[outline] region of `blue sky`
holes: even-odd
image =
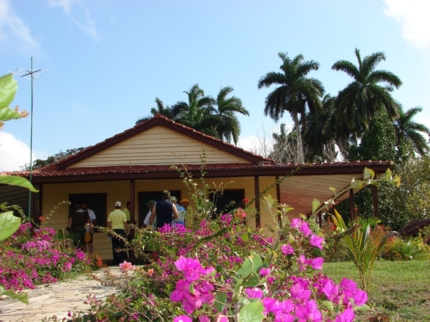
[[[363,56],[380,51],[385,53],[387,60],[379,64],[377,68],[388,70],[398,75],[405,84],[392,94],[406,109],[417,106],[423,107],[423,111],[416,120],[430,127],[430,19],[430,0],[308,0],[304,1],[246,0],[167,0],[152,1],[76,0],[0,0],[0,74],[15,72],[19,67],[29,70],[32,56],[34,64],[33,69],[42,69],[34,83],[33,144],[33,159],[46,157],[68,149],[93,145],[133,126],[138,118],[148,115],[158,96],[167,106],[188,99],[183,92],[198,83],[207,95],[216,96],[221,86],[233,86],[233,95],[242,99],[244,106],[251,112],[249,117],[239,116],[242,129],[239,146],[253,150],[258,149],[259,139],[270,138],[271,132],[280,126],[264,115],[264,100],[271,89],[257,89],[257,82],[266,72],[279,71],[279,52],[286,52],[292,57],[302,53],[305,59],[318,61],[321,68],[308,74],[322,81],[328,94],[335,95],[349,83],[350,79],[346,74],[330,69],[335,61],[345,59],[356,63],[354,51],[357,47]],[[30,116],[25,119],[9,121],[0,132],[0,171],[17,170],[30,159]],[[28,112],[31,107],[31,81],[15,75],[20,87],[13,103]],[[291,118],[286,114],[281,122],[291,124]]]

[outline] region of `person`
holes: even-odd
[[[122,210],[126,216],[128,223],[130,223],[130,213],[131,203],[129,200],[126,204],[126,207],[123,209]]]
[[[185,224],[185,208],[182,206],[177,204],[177,199],[175,196],[171,196],[170,201],[176,206],[178,213],[178,218],[174,219],[173,222],[174,225],[180,225],[184,226]]]
[[[143,228],[145,228],[149,226],[149,223],[152,212],[152,207],[154,206],[155,202],[154,200],[150,200],[146,205],[148,208],[148,213],[147,213],[143,222]],[[156,226],[156,220],[155,219],[152,226],[155,230]]]
[[[96,224],[96,216],[93,210],[88,208],[86,201],[83,201],[81,206],[84,209],[88,212],[88,218],[86,226],[85,224],[85,228],[87,235],[89,232],[90,236],[90,238],[88,241],[86,238],[85,242],[86,242],[82,251],[87,252],[87,249],[89,254],[93,254],[93,241],[94,227]]]
[[[107,222],[108,228],[112,229],[116,234],[126,239],[126,232],[128,229],[128,225],[126,216],[122,210],[121,212],[121,201],[116,201],[115,204],[115,210],[110,213],[108,217]],[[121,239],[116,236],[112,236],[111,241],[112,239],[112,245],[113,257],[114,261],[118,264],[124,261],[127,257],[125,241]]]
[[[178,213],[175,204],[169,201],[169,197],[168,193],[163,195],[163,200],[155,202],[155,203],[151,211],[152,213],[150,218],[149,225],[152,225],[156,218],[156,228],[162,228],[165,224],[172,225],[172,221],[178,217]]]
[[[68,218],[68,227],[66,228],[70,233],[74,235],[73,240],[75,247],[80,249],[84,248],[85,244],[85,225],[89,219],[87,210],[82,207],[82,202],[76,201],[74,207],[70,207]]]

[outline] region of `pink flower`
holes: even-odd
[[[300,232],[301,232],[306,236],[308,236],[312,234],[312,231],[310,229],[308,224],[306,223],[308,222],[303,221],[300,227]]]
[[[201,315],[200,317],[199,315],[199,322],[210,322],[210,318],[209,317],[205,315]]]
[[[299,270],[301,271],[305,271],[308,265],[312,263],[311,262],[309,259],[306,259],[305,255],[301,254],[298,259],[297,262],[299,266]]]
[[[173,321],[174,322],[192,322],[192,319],[189,317],[185,315],[180,315],[182,316],[175,317]]]
[[[339,289],[337,285],[331,280],[329,278],[325,284],[323,288],[323,293],[328,297],[326,298],[332,302],[334,302],[337,297],[338,297]]]
[[[229,322],[227,316],[220,314],[217,316],[216,322]]]
[[[293,218],[291,221],[290,228],[299,228],[301,225],[302,220],[299,218]]]
[[[312,235],[310,239],[310,245],[314,246],[322,250],[323,248],[322,243],[324,242],[324,238],[316,235]]]
[[[294,249],[288,242],[288,244],[281,246],[281,250],[283,254],[288,255],[294,254]]]
[[[308,300],[311,295],[311,291],[303,287],[304,286],[299,283],[295,283],[291,288],[291,298],[293,299]]]
[[[303,319],[303,321],[307,321],[318,322],[322,321],[322,317],[321,313],[318,309],[317,304],[314,300],[310,300],[304,305],[298,305],[295,311],[296,315],[299,319]]]
[[[338,322],[350,322],[354,321],[355,314],[354,313],[353,309],[346,309],[338,316],[337,316],[335,321]]]
[[[249,288],[245,289],[245,292],[249,299],[250,298],[260,298],[260,300],[263,296],[263,291],[259,288]]]
[[[175,266],[184,273],[184,275],[187,281],[194,281],[200,278],[200,273],[205,274],[206,272],[201,265],[198,259],[186,258],[182,256],[180,256],[180,258],[175,262]]]
[[[318,258],[313,259],[311,263],[312,268],[315,270],[321,270],[323,269],[322,266],[324,262],[324,259],[320,257],[316,257]]]
[[[271,273],[271,269],[269,268],[261,268],[259,274],[260,272],[260,275],[264,277],[270,274]]]
[[[124,262],[119,264],[120,269],[123,271],[134,270],[136,267],[129,262],[124,261]]]

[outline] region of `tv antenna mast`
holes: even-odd
[[[34,93],[33,95],[34,89],[34,78],[41,78],[41,75],[37,74],[43,70],[38,68],[37,70],[33,69],[33,57],[31,57],[31,66],[29,71],[21,67],[17,68],[17,74],[23,78],[27,79],[31,81],[31,108],[30,115],[31,119],[30,140],[30,171],[29,180],[32,185],[32,165],[33,161],[32,158],[33,146],[32,148],[33,142],[33,105],[34,99],[33,101]],[[29,193],[28,216],[29,217],[31,216],[32,204],[32,193],[30,190]]]

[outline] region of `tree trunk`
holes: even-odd
[[[297,163],[299,164],[303,164],[304,162],[303,147],[301,133],[298,118],[298,112],[295,110],[293,113],[293,117],[295,125],[295,127],[297,138]]]

